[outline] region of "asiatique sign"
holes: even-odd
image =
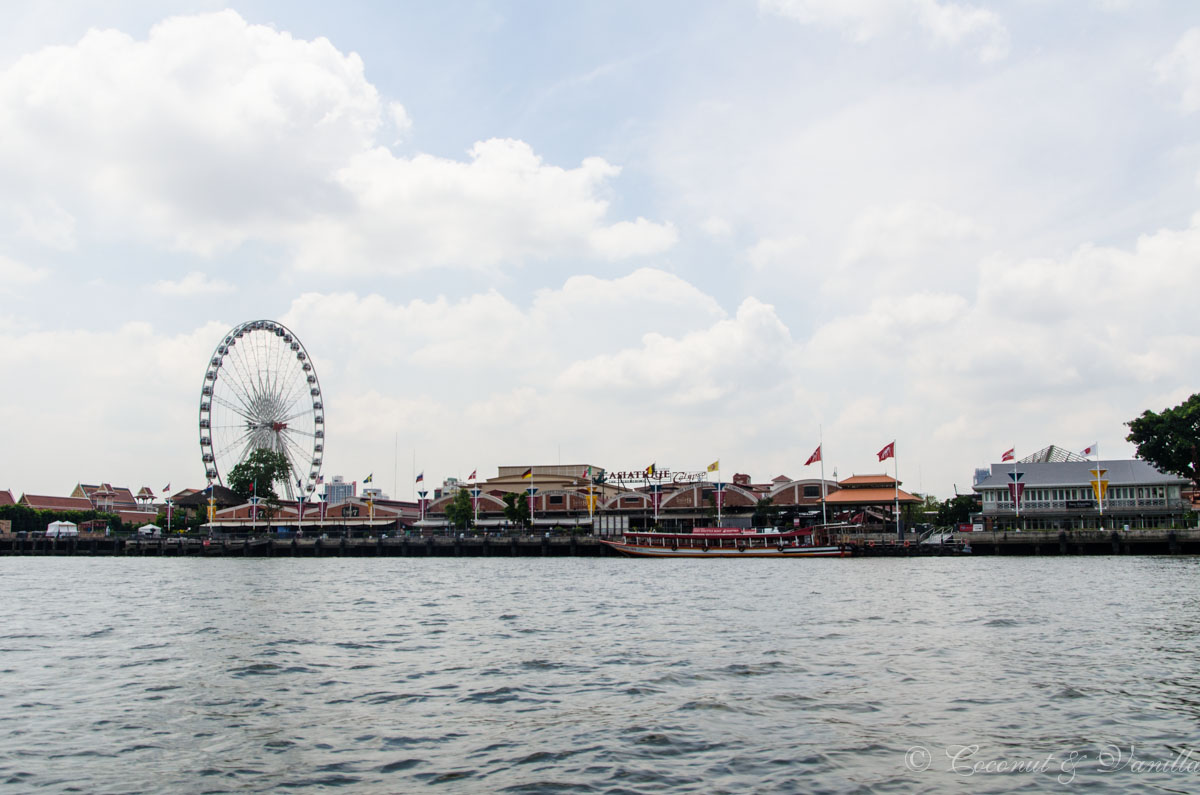
[[[669,469],[656,468],[652,473],[647,469],[623,471],[611,471],[606,473],[606,480],[623,483],[639,482],[653,484],[674,483],[678,484],[705,481],[707,471],[673,471]]]

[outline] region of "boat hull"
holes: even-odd
[[[674,549],[668,546],[650,546],[603,540],[602,543],[623,554],[638,557],[707,558],[797,558],[820,557],[848,557],[849,551],[836,546],[817,547],[809,546],[761,547],[748,547],[743,549],[712,547],[707,550],[701,547],[681,547]]]

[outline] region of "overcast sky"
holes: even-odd
[[[415,469],[429,485],[510,464],[589,463],[613,469],[701,469],[719,457],[722,475],[816,477],[804,463],[823,436],[828,476],[885,471],[874,454],[894,438],[904,487],[945,497],[970,487],[973,468],[1053,444],[1076,449],[1097,441],[1103,457],[1131,457],[1123,423],[1148,408],[1160,410],[1196,392],[1200,356],[1200,4],[1180,2],[876,0],[316,3],[6,2],[0,48],[0,490],[63,495],[78,482],[203,487],[196,413],[209,354],[232,325],[260,317],[286,323],[308,347],[326,395],[325,471],[411,498]]]

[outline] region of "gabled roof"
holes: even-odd
[[[1027,487],[1065,487],[1089,484],[1093,477],[1090,471],[1098,467],[1107,470],[1105,477],[1111,485],[1160,485],[1189,484],[1188,480],[1159,471],[1146,461],[1135,459],[1094,462],[1083,460],[1075,461],[1019,463],[1016,468],[1021,473],[1021,482]],[[1008,487],[1014,467],[1011,462],[991,465],[991,475],[974,486],[975,491]]]
[[[178,497],[173,502],[178,507],[192,507],[207,506],[209,495],[203,490],[184,490],[192,492]],[[212,492],[216,505],[224,507],[236,505],[242,502],[242,498],[230,489],[223,486],[214,484]]]
[[[876,488],[862,487],[838,490],[826,496],[827,505],[892,504],[898,499],[900,503],[917,503],[921,502],[920,498],[902,490],[897,491],[894,486]]]
[[[37,510],[80,511],[93,511],[93,505],[88,499],[80,497],[61,497],[42,495],[23,494],[19,503]]]
[[[108,483],[97,485],[84,484],[80,483],[72,493],[72,496],[84,496],[96,504],[96,492],[110,492],[101,501],[106,502],[111,501],[112,505],[125,504],[136,507],[137,503],[131,490],[127,487],[114,487]]]
[[[0,490],[0,505],[11,505],[15,504],[15,501],[11,492],[12,491],[5,489],[7,490]]]
[[[890,487],[894,489],[897,482],[894,477],[884,474],[870,474],[866,475],[855,475],[838,482],[838,487],[845,489]]]

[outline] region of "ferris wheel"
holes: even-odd
[[[289,329],[275,321],[257,320],[243,323],[230,330],[213,352],[204,378],[199,413],[200,448],[208,481],[224,484],[222,478],[255,450],[261,448],[282,453],[290,464],[290,477],[280,485],[288,500],[314,492],[321,468],[324,442],[324,415],[322,395],[316,372],[304,347]]]

